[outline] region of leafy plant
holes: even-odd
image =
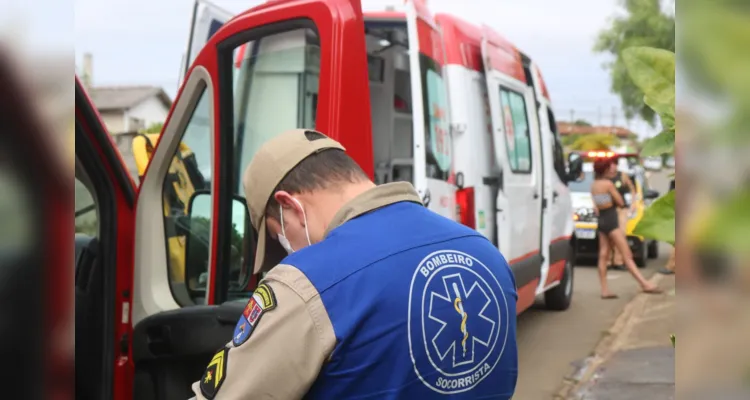
[[[643,157],[673,153],[676,133],[675,112],[675,54],[671,51],[647,47],[632,47],[623,51],[622,57],[633,82],[644,94],[643,102],[660,117],[663,129],[658,135],[645,141],[641,153]],[[666,242],[675,245],[675,191],[671,192],[653,202],[645,212],[643,217],[635,229],[634,234]]]
[[[644,89],[631,79],[629,75],[631,67],[627,64],[623,50],[635,46],[647,46],[675,51],[675,16],[664,12],[659,0],[620,0],[623,11],[612,18],[607,28],[599,33],[594,48],[594,52],[610,54],[614,59],[604,66],[610,71],[611,85],[611,90],[620,96],[624,112],[627,118],[639,116],[653,126],[655,122],[655,110],[649,105],[644,105],[643,100]]]
[[[156,123],[153,123],[144,129],[142,129],[139,133],[147,134],[151,134],[155,133],[158,134],[162,131],[164,124],[160,122]]]

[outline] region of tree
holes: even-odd
[[[578,126],[582,126],[591,127],[592,125],[591,123],[586,120],[582,119],[578,119],[574,121],[573,120],[572,124]]]
[[[644,94],[629,76],[622,53],[627,48],[637,46],[644,46],[668,50],[674,52],[675,48],[675,21],[674,16],[665,14],[661,9],[659,0],[621,0],[621,4],[625,11],[625,15],[614,17],[611,21],[609,28],[601,31],[598,36],[593,50],[598,53],[608,53],[615,58],[604,66],[611,72],[611,90],[620,96],[625,116],[629,119],[639,115],[653,127],[656,120],[656,113],[642,101]]]
[[[146,128],[141,130],[140,133],[147,134],[151,134],[155,133],[157,134],[161,133],[162,129],[164,125],[163,123],[153,123]]]

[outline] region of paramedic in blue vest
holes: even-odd
[[[514,393],[518,370],[516,336],[516,292],[513,274],[497,248],[480,233],[426,209],[411,183],[401,182],[376,186],[337,142],[315,131],[293,130],[269,140],[258,151],[242,177],[252,223],[259,236],[254,271],[268,271],[248,303],[227,346],[218,351],[193,389],[199,399],[341,399],[360,398],[385,399],[510,399]]]

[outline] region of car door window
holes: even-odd
[[[165,237],[167,249],[167,266],[172,293],[179,304],[184,306],[186,302],[203,303],[208,277],[210,242],[212,192],[211,194],[212,159],[211,150],[210,101],[204,89],[183,134],[180,143],[172,157],[171,163],[162,185]]]
[[[518,173],[530,173],[532,168],[531,157],[531,152],[530,129],[524,96],[520,93],[503,88],[500,91],[501,106],[502,108],[501,113],[503,120],[506,139],[506,145],[510,166],[512,171]]]
[[[76,176],[75,183],[75,234],[84,234],[92,237],[97,236],[98,230],[98,218],[96,206],[94,198],[89,188]]]

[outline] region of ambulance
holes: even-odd
[[[314,128],[334,137],[377,183],[411,180],[430,210],[478,229],[494,241],[509,260],[517,280],[520,313],[543,292],[550,308],[565,309],[570,303],[573,282],[572,227],[568,177],[581,174],[578,159],[566,167],[556,131],[550,100],[536,65],[487,27],[479,28],[449,16],[433,16],[419,0],[409,0],[400,8],[363,12],[360,0],[281,0],[264,3],[227,21],[210,37],[190,66],[137,188],[82,87],[76,79],[76,179],[92,193],[99,227],[93,237],[76,236],[76,353],[76,392],[92,398],[182,399],[191,397],[190,384],[200,377],[212,355],[227,342],[259,277],[251,274],[256,238],[248,219],[240,175],[263,141],[289,128]],[[185,206],[184,192],[175,190],[173,173],[190,153],[190,195]],[[173,248],[185,248],[184,263],[172,256]]]

